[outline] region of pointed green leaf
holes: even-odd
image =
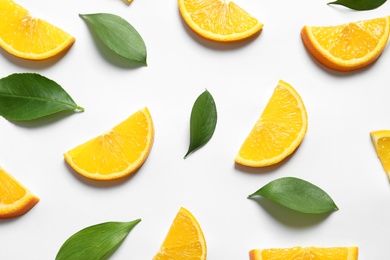
[[[129,60],[141,63],[146,65],[146,59],[147,55],[145,43],[140,35],[133,26],[124,19],[114,14],[102,13],[98,13],[94,14],[80,14],[80,17],[87,23],[89,27],[107,47],[117,54]]]
[[[38,74],[32,73],[22,73],[18,74],[12,74],[4,78],[0,79],[0,116],[10,120],[30,120],[67,110],[79,110],[84,111],[83,107],[79,107],[62,87],[52,80]]]
[[[190,123],[190,143],[189,148],[184,158],[186,158],[189,154],[198,149],[207,143],[212,137],[216,127],[217,119],[217,112],[215,103],[213,98],[211,94],[206,90],[196,99],[196,100],[193,106],[191,114]]]
[[[335,0],[337,1],[327,3],[330,4],[341,5],[351,9],[359,11],[370,10],[377,8],[386,2],[386,0]]]
[[[86,259],[93,260],[99,260],[112,254],[121,244],[129,233],[142,219],[138,219],[130,222],[108,222],[95,225],[82,229],[67,239],[60,249],[55,259],[58,260],[82,260]]]
[[[285,177],[272,181],[261,188],[254,193],[248,196],[248,198],[252,198],[256,196],[261,196],[296,211],[311,214],[319,214],[331,211],[338,210],[338,207],[327,193],[318,187],[306,181],[292,177]]]

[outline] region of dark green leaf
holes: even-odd
[[[58,260],[70,260],[68,259],[77,260],[100,260],[112,254],[120,245],[129,233],[142,219],[138,219],[130,222],[108,222],[95,225],[86,228],[79,231],[66,240],[64,244],[61,247],[55,259]]]
[[[212,137],[216,127],[217,119],[217,112],[215,103],[213,98],[211,94],[206,90],[196,99],[196,100],[193,106],[191,114],[190,123],[190,143],[189,148],[184,158],[186,158],[189,154],[207,143]]]
[[[328,194],[318,187],[306,181],[292,177],[285,177],[272,181],[261,188],[254,193],[248,196],[248,198],[252,198],[256,196],[261,196],[289,208],[299,212],[311,214],[319,214],[331,211],[338,210],[338,208]]]
[[[335,0],[337,1],[327,3],[330,4],[341,5],[354,10],[362,11],[367,10],[371,10],[377,8],[386,2],[386,0]]]
[[[146,65],[146,56],[147,56],[145,43],[140,35],[132,25],[122,18],[116,15],[105,13],[98,13],[94,14],[80,14],[80,17],[88,24],[90,28],[107,47],[117,54],[129,60],[141,63]]]
[[[12,74],[4,78],[0,79],[0,115],[10,120],[29,120],[38,118],[66,110],[79,110],[84,111],[84,108],[78,106],[62,87],[52,80],[38,74],[32,73],[21,73],[19,74]]]

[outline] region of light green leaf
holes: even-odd
[[[386,2],[388,0],[337,0],[335,1],[327,3],[330,4],[341,5],[354,10],[361,11],[376,9],[377,8]]]
[[[108,222],[95,225],[86,228],[79,231],[66,240],[60,249],[55,259],[58,260],[100,260],[112,254],[120,245],[124,240],[128,234],[142,219],[138,219],[130,222]]]
[[[0,115],[9,120],[30,120],[67,110],[79,110],[84,111],[84,108],[78,106],[63,88],[54,81],[35,73],[21,73],[19,74],[12,74],[4,78],[0,79]]]
[[[211,94],[206,90],[196,99],[196,100],[193,106],[191,114],[190,123],[190,143],[189,148],[184,158],[186,158],[189,154],[198,149],[207,143],[212,137],[216,127],[217,119],[217,112],[215,103],[213,98]]]
[[[254,193],[248,196],[248,198],[252,198],[256,196],[261,196],[296,211],[311,214],[319,214],[331,211],[338,210],[338,207],[327,193],[318,187],[306,181],[292,177],[285,177],[272,181],[261,188]]]
[[[90,28],[107,47],[117,54],[131,61],[138,62],[146,65],[146,59],[147,55],[145,43],[140,35],[133,26],[124,19],[114,14],[102,13],[98,13],[94,14],[80,14],[80,17],[87,23]]]

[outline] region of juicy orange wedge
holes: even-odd
[[[3,219],[15,217],[25,214],[27,212],[39,202],[39,198],[33,194],[25,187],[20,183],[12,176],[0,167],[0,219]]]
[[[201,36],[207,39],[222,42],[231,42],[245,39],[261,31],[263,24],[254,17],[238,6],[233,2],[226,0],[178,0],[179,8],[181,14],[188,26]]]
[[[41,60],[50,58],[70,48],[75,41],[75,38],[66,32],[55,26],[41,19],[32,16],[29,11],[11,0],[0,0],[0,46],[8,52],[16,57],[33,60]]]
[[[207,251],[206,242],[203,233],[199,224],[195,217],[186,209],[182,207],[177,214],[158,253],[154,256],[153,260],[201,260],[206,260]]]
[[[125,177],[137,171],[143,164],[147,158],[151,150],[154,138],[154,131],[152,119],[148,109],[144,108],[135,113],[125,120],[117,125],[109,131],[86,142],[72,149],[64,154],[65,159],[74,170],[85,177],[95,180],[113,180]]]
[[[254,249],[249,252],[250,260],[302,260],[358,260],[358,247],[330,247],[326,248],[314,247],[293,247],[291,248],[282,248],[260,249]]]
[[[377,154],[388,177],[390,178],[390,130],[378,130],[376,131],[370,132],[371,139]]]
[[[365,67],[377,60],[380,55],[383,51],[387,43],[389,36],[389,30],[390,26],[388,15],[386,17],[360,21],[334,26],[304,26],[301,31],[301,35],[303,42],[307,49],[320,63],[329,68],[338,71],[351,71]]]
[[[295,151],[302,141],[306,133],[308,126],[308,122],[306,110],[303,102],[297,91],[290,85],[280,79],[268,103],[260,117],[257,121],[241,147],[234,161],[244,166],[257,167],[272,165],[281,161]]]

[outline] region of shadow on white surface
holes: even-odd
[[[75,178],[82,183],[91,187],[98,188],[114,188],[118,186],[123,185],[135,177],[135,176],[142,167],[135,172],[128,176],[121,179],[108,181],[101,181],[89,179],[76,172],[64,159],[63,162],[66,167],[68,170],[69,174],[73,175],[74,179]]]
[[[299,150],[299,146],[294,152],[287,157],[281,161],[273,165],[261,167],[252,167],[241,165],[237,163],[235,163],[235,169],[241,172],[252,174],[263,174],[270,173],[274,172],[288,162],[295,153],[298,148]]]
[[[69,52],[72,47],[71,45],[71,47],[55,56],[48,59],[42,60],[29,60],[17,57],[0,48],[0,52],[1,56],[8,60],[10,63],[14,64],[19,67],[36,71],[43,70],[53,66],[58,62]]]
[[[75,114],[82,113],[81,111],[60,111],[60,112],[39,118],[31,120],[22,121],[8,120],[11,123],[20,127],[27,128],[36,128],[45,126],[56,123],[57,122],[65,118],[66,117],[71,116]]]
[[[285,207],[269,200],[265,198],[258,196],[260,197],[256,197],[249,199],[259,204],[259,206],[263,209],[273,218],[287,226],[298,228],[304,228],[312,226],[317,224],[325,220],[333,212],[321,214],[307,214],[298,212]]]

